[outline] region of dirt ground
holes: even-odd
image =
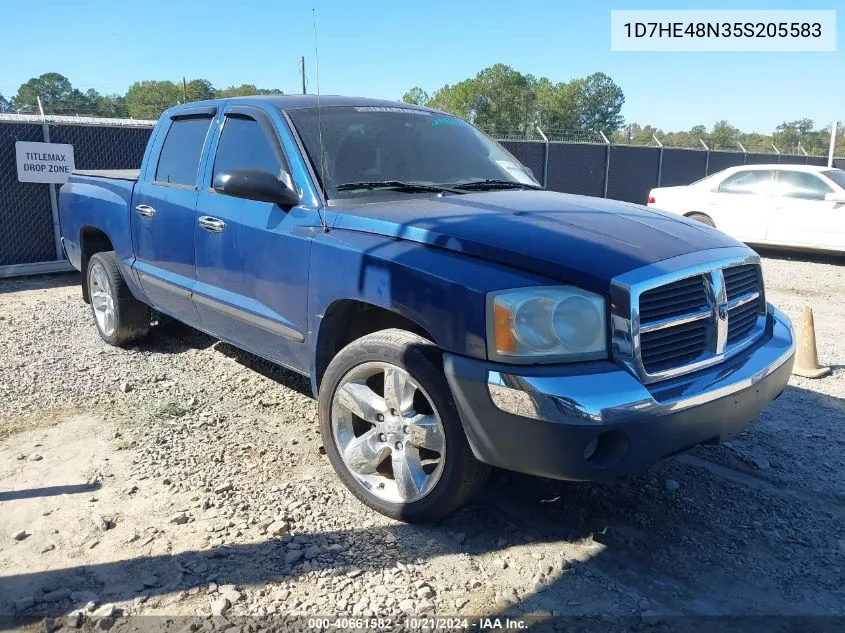
[[[137,628],[137,615],[160,616],[161,628],[254,630],[270,626],[273,616],[300,614],[302,628],[314,628],[307,616],[378,616],[400,624],[407,614],[467,617],[533,614],[537,626],[551,622],[557,629],[593,624],[600,630],[676,630],[681,623],[704,622],[705,629],[745,630],[762,621],[767,631],[786,625],[845,627],[845,271],[836,260],[768,254],[763,263],[769,299],[797,321],[805,304],[814,307],[821,362],[833,366],[833,375],[817,381],[793,377],[786,391],[748,432],[719,447],[703,447],[658,465],[649,473],[612,484],[565,483],[496,471],[477,501],[438,525],[410,526],[388,520],[360,505],[336,479],[323,453],[307,380],[183,326],[157,327],[146,341],[128,350],[109,347],[100,340],[74,274],[0,281],[0,628]],[[730,619],[778,615],[776,620]]]

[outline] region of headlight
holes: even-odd
[[[506,362],[540,362],[593,360],[607,357],[606,310],[604,297],[570,286],[538,287],[493,292],[487,295],[487,321],[488,355],[490,359]]]

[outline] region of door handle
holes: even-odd
[[[136,212],[139,216],[146,217],[151,217],[155,216],[156,212],[154,208],[144,204],[140,204],[135,207]]]
[[[221,220],[210,216],[200,216],[197,221],[199,226],[211,232],[216,232],[218,233],[223,231],[225,227],[225,223]]]

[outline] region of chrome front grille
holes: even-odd
[[[675,317],[698,310],[707,306],[706,289],[703,276],[697,275],[646,291],[640,297],[640,304],[639,309],[641,322],[654,322]]]
[[[766,308],[759,258],[747,255],[739,258],[694,266],[656,275],[650,280],[641,269],[614,281],[612,292],[613,356],[628,367],[647,383],[687,373],[722,361],[750,344],[762,334],[765,327]],[[625,277],[633,277],[632,283],[625,283]]]

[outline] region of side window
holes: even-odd
[[[155,176],[155,181],[167,183],[191,186],[196,186],[199,164],[205,139],[212,119],[206,115],[202,117],[190,117],[175,119],[169,129],[161,150]]]
[[[819,178],[813,174],[804,172],[783,170],[778,172],[775,191],[777,196],[810,200],[824,200],[826,194],[833,192],[833,189],[827,185]]]
[[[279,177],[283,169],[287,169],[283,161],[282,150],[275,138],[270,138],[262,125],[254,119],[241,115],[228,115],[225,121],[218,145],[213,169],[212,182],[218,173],[238,169],[258,169],[268,171]]]
[[[772,194],[772,182],[773,172],[770,170],[751,170],[747,171],[741,171],[731,175],[723,181],[719,186],[719,192],[723,193],[756,195],[763,195],[768,196]]]

